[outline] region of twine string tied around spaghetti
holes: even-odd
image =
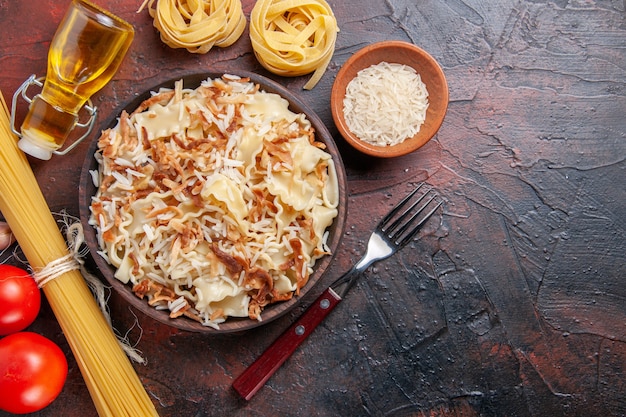
[[[137,363],[145,364],[146,360],[136,348],[132,346],[126,336],[123,337],[113,328],[109,311],[107,304],[106,288],[104,284],[85,267],[83,258],[87,254],[82,249],[85,239],[82,224],[76,220],[72,220],[70,216],[66,213],[62,213],[68,247],[68,254],[49,263],[44,267],[31,272],[40,289],[56,278],[61,276],[65,273],[74,270],[79,270],[92,292],[100,309],[109,325],[114,331],[120,345],[129,358]]]

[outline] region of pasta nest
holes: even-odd
[[[313,77],[305,84],[304,89],[312,89],[322,77],[334,53],[336,38],[339,31],[336,19],[331,8],[325,0],[258,0],[251,13],[250,36],[254,52],[259,62],[270,72],[283,76],[300,76],[314,72]]]
[[[145,0],[139,10],[140,12],[147,5],[150,16],[154,19],[153,25],[160,33],[161,39],[164,43],[173,48],[184,48],[193,53],[205,54],[214,46],[227,47],[236,42],[242,34],[246,25],[246,21],[240,0]]]

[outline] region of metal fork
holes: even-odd
[[[291,325],[264,353],[233,382],[234,389],[244,398],[249,401],[252,397],[324,319],[345,296],[361,273],[373,263],[391,256],[412,240],[424,224],[442,204],[436,193],[430,189],[418,194],[424,184],[420,183],[417,187],[389,212],[379,223],[369,239],[365,255],[346,273],[327,288],[296,322]]]

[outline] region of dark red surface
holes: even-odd
[[[163,46],[146,12],[135,14],[140,2],[101,0],[97,3],[135,24],[137,37],[116,78],[93,98],[103,123],[113,110],[150,86],[175,76],[216,69],[243,69],[267,75],[298,94],[326,123],[337,142],[347,168],[349,200],[346,231],[339,252],[328,273],[295,311],[265,326],[240,334],[217,336],[182,332],[155,322],[126,306],[114,292],[109,301],[115,327],[137,345],[148,362],[135,367],[161,416],[271,416],[280,415],[351,416],[626,416],[626,204],[625,174],[626,136],[626,14],[623,1],[504,1],[498,2],[330,1],[341,27],[335,55],[322,81],[311,91],[301,90],[308,77],[289,79],[268,75],[256,61],[246,34],[233,46],[197,55]],[[444,69],[450,88],[450,107],[438,136],[418,151],[399,159],[375,160],[356,153],[337,135],[329,110],[330,87],[340,66],[353,52],[370,43],[390,39],[410,40],[433,55]],[[424,180],[435,187],[447,201],[442,217],[431,225],[420,241],[370,268],[346,298],[248,403],[230,385],[330,283],[359,258],[375,222],[407,192],[411,183]],[[44,75],[49,43],[68,1],[0,1],[0,88],[7,99],[30,74]],[[68,156],[31,162],[52,211],[78,215],[78,180],[89,143],[82,144]],[[92,416],[96,413],[75,361],[50,309],[44,304],[41,315],[30,328],[55,340],[67,354],[70,367],[67,384],[57,400],[37,416]],[[244,11],[248,17],[254,2],[244,0]]]

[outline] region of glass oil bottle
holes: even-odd
[[[54,151],[61,148],[78,121],[78,113],[90,97],[106,85],[116,72],[133,40],[134,32],[132,25],[87,0],[72,0],[70,5],[52,40],[48,55],[47,71],[42,91],[33,98],[21,128],[21,138],[18,145],[22,151],[40,159],[48,160]]]

